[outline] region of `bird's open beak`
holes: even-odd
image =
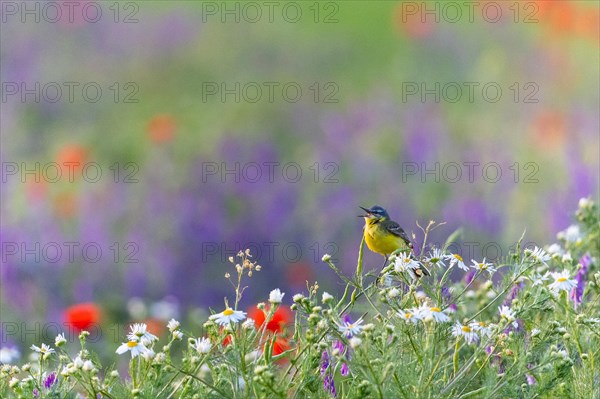
[[[368,217],[372,215],[372,214],[369,209],[365,208],[361,206],[358,207],[362,209],[362,210],[366,212],[364,215],[358,215],[358,217]]]

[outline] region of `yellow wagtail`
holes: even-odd
[[[392,220],[386,210],[380,206],[376,205],[369,209],[361,206],[360,208],[367,213],[358,217],[363,217],[365,221],[364,232],[365,241],[369,249],[374,252],[383,255],[385,259],[384,266],[385,267],[390,254],[397,250],[405,250],[413,252],[413,244],[406,233],[398,223]],[[420,267],[421,274],[430,275],[425,267]],[[418,270],[416,275],[420,277]]]

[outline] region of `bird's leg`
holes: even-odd
[[[389,256],[388,255],[384,255],[384,262],[382,267],[380,268],[383,269],[385,267],[388,261]]]

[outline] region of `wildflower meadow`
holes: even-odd
[[[600,2],[588,0],[73,0],[0,0],[0,399],[374,398],[379,399],[600,399],[600,93]]]
[[[31,361],[20,365],[4,364],[1,369],[0,392],[5,398],[176,398],[368,398],[456,398],[495,397],[592,398],[600,396],[599,370],[600,352],[600,268],[600,222],[597,204],[588,198],[581,198],[570,235],[559,233],[557,242],[545,247],[524,248],[519,245],[506,259],[494,263],[481,259],[467,260],[446,250],[453,237],[441,248],[426,245],[428,233],[440,225],[432,221],[422,230],[423,244],[419,255],[393,254],[389,265],[380,271],[365,267],[362,245],[358,252],[356,272],[348,276],[325,254],[322,259],[346,286],[342,296],[329,294],[315,282],[299,293],[285,293],[276,287],[257,305],[253,318],[239,308],[245,291],[252,289],[252,274],[264,272],[247,249],[230,258],[225,278],[232,286],[232,293],[225,298],[224,304],[207,318],[200,329],[191,329],[172,318],[167,324],[168,334],[161,340],[143,323],[132,324],[112,356],[126,358],[129,365],[123,374],[114,367],[116,360],[104,365],[86,343],[90,333],[82,330],[76,342],[68,342],[63,332],[51,342],[31,346]],[[292,296],[291,318],[280,319],[285,295]],[[418,278],[413,271],[425,265],[431,276]],[[455,282],[449,276],[461,276]]]

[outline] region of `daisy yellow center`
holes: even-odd
[[[429,309],[433,312],[441,312],[441,309],[438,307],[433,307]]]
[[[479,268],[482,269],[486,269],[487,267],[487,265],[483,263],[479,263]]]
[[[436,263],[440,261],[440,259],[438,258],[431,258],[431,262],[434,263]]]
[[[224,317],[225,316],[229,316],[234,314],[234,311],[232,309],[229,308],[225,310],[223,312]]]
[[[456,254],[454,254],[454,257],[461,262],[463,261],[463,259],[460,255]]]
[[[139,344],[135,341],[129,341],[127,344],[127,345],[129,348],[133,348],[137,346]]]
[[[471,332],[471,328],[467,326],[462,326],[462,331],[466,333],[467,333]]]
[[[565,277],[561,277],[557,279],[557,282],[566,282],[567,280],[567,278]]]
[[[406,313],[405,316],[407,319],[411,318],[412,316],[412,314],[410,313]]]
[[[349,324],[348,323],[347,328],[352,329],[354,328],[354,324]]]
[[[483,322],[479,322],[478,324],[480,325],[478,326],[485,327],[485,323]]]

